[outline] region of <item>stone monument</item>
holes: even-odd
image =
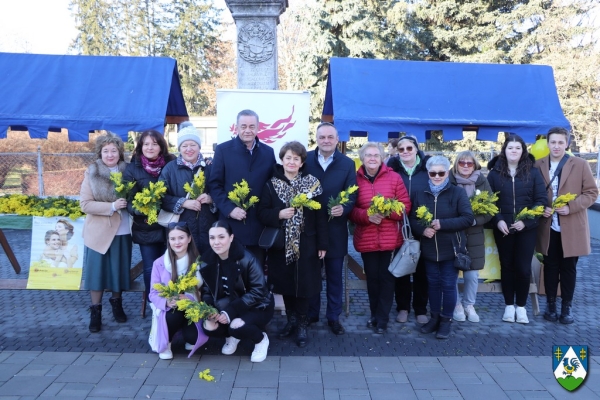
[[[237,64],[238,70],[237,77],[238,89],[251,89],[274,90],[278,89],[277,32],[277,25],[279,21],[279,16],[288,8],[288,0],[226,0],[227,5],[232,14],[237,28]]]

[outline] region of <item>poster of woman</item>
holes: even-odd
[[[26,289],[78,290],[80,287],[83,263],[83,239],[80,233],[83,228],[83,218],[73,220],[63,217],[33,217],[29,277]]]

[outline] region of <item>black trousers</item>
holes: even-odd
[[[274,313],[274,300],[271,296],[271,301],[268,307],[264,309],[251,308],[248,312],[238,318],[244,320],[244,325],[238,328],[232,329],[229,324],[218,324],[217,329],[210,331],[203,328],[203,330],[208,337],[233,337],[237,339],[249,339],[256,344],[262,341],[264,337],[262,332],[266,332],[266,326],[272,318]]]
[[[393,302],[395,282],[395,277],[390,273],[388,269],[391,259],[392,251],[377,251],[375,252],[369,252],[361,253],[366,277],[368,295],[371,314],[371,318],[375,318],[378,328],[386,329],[389,319],[389,315]]]
[[[526,304],[531,278],[531,264],[537,236],[537,229],[531,229],[509,234],[505,236],[498,229],[494,229],[494,236],[498,249],[501,268],[501,279],[502,289],[506,305],[516,305],[523,308]]]
[[[561,233],[550,229],[550,239],[548,251],[548,255],[544,257],[544,272],[545,290],[548,297],[556,298],[557,294],[557,288],[560,281],[561,295],[563,301],[572,301],[576,282],[576,266],[578,261],[578,257],[564,257],[562,245]]]
[[[309,298],[305,297],[297,297],[288,295],[284,295],[283,299],[287,315],[295,312],[295,313],[299,315],[307,315],[309,310]]]
[[[195,344],[197,340],[198,336],[198,330],[195,323],[189,324],[185,316],[184,312],[176,309],[165,312],[166,321],[168,330],[169,338],[169,342],[171,342],[175,334],[180,330],[181,330],[185,341],[190,344]]]
[[[415,315],[426,315],[427,311],[428,297],[428,282],[423,258],[420,258],[416,271],[412,276],[412,283],[410,274],[399,278],[395,278],[395,291],[396,311],[404,310],[411,311],[411,298],[412,300],[412,308],[414,309]]]

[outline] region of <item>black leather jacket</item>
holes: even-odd
[[[207,251],[202,257],[205,262],[200,267],[200,273],[203,279],[202,291],[202,301],[215,307],[220,311],[225,311],[231,320],[238,317],[242,317],[251,308],[265,309],[273,301],[273,297],[267,285],[262,266],[254,256],[241,245],[235,238],[231,245],[229,255],[229,260],[235,260],[235,264],[228,262],[222,263],[218,255],[211,250]],[[225,273],[229,282],[233,282],[233,287],[230,286],[230,296],[224,296],[221,276]]]

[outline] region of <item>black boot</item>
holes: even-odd
[[[307,337],[308,319],[307,315],[299,315],[298,322],[296,341],[297,346],[302,348],[306,346],[307,344]]]
[[[296,331],[298,324],[297,314],[294,312],[289,312],[287,315],[287,322],[283,329],[278,334],[279,338],[284,338],[288,337],[294,333]]]
[[[575,321],[571,313],[572,306],[572,302],[563,300],[561,304],[561,314],[559,319],[560,323],[565,324],[571,324]]]
[[[436,334],[436,338],[441,339],[448,339],[450,335],[452,319],[448,317],[440,317],[439,327]]]
[[[548,296],[547,301],[546,310],[544,314],[544,318],[548,321],[555,322],[559,319],[558,318],[556,310],[556,297],[552,297]]]
[[[93,333],[99,332],[101,330],[102,322],[102,304],[90,305],[90,316],[89,331]]]
[[[432,313],[429,322],[428,322],[420,328],[421,333],[425,333],[426,334],[434,332],[438,330],[440,323],[440,317],[439,313]]]
[[[118,298],[110,298],[109,300],[112,307],[112,309],[113,315],[116,321],[120,323],[123,323],[127,321],[127,317],[122,307],[122,298],[120,297]]]

